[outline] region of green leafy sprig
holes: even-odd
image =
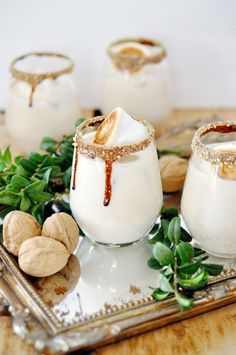
[[[174,295],[181,309],[186,310],[192,308],[193,304],[192,298],[194,291],[202,288],[207,285],[209,276],[215,276],[221,273],[223,269],[223,265],[204,263],[209,258],[205,251],[195,247],[190,243],[192,239],[190,235],[180,224],[180,218],[178,215],[178,210],[174,208],[162,210],[160,224],[155,225],[150,234],[152,236],[148,243],[152,245],[152,252],[153,256],[148,261],[148,267],[160,271],[160,279],[159,288],[153,289],[152,296],[159,301],[164,299],[170,295]]]
[[[185,152],[180,150],[162,149],[157,149],[158,158],[161,158],[162,156],[169,155],[175,155],[181,157],[185,157],[190,156]]]
[[[41,224],[47,216],[47,208],[53,201],[58,200],[59,196],[68,190],[70,183],[73,154],[73,135],[64,135],[61,141],[57,141],[52,138],[45,137],[41,144],[40,148],[46,152],[45,154],[34,152],[30,153],[28,157],[19,156],[13,159],[9,146],[4,152],[0,152],[0,203],[1,207],[0,218],[4,218],[7,213],[13,210],[20,210],[32,214]],[[61,200],[61,210],[68,212],[70,211],[69,206],[65,201]],[[76,122],[76,126],[82,123],[85,119],[80,119]]]

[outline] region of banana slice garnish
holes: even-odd
[[[111,138],[116,130],[117,126],[118,126],[119,118],[117,109],[115,109],[106,117],[97,130],[93,141],[94,143],[102,145],[107,144],[109,144],[109,142],[111,139]]]

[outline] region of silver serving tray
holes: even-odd
[[[145,240],[133,246],[115,249],[110,249],[94,245],[86,238],[82,238],[66,276],[70,279],[66,284],[68,288],[55,286],[55,280],[47,278],[39,280],[28,277],[21,272],[15,260],[0,243],[0,266],[1,270],[0,287],[0,303],[1,309],[7,307],[13,317],[13,328],[16,334],[34,344],[37,349],[49,348],[56,352],[64,352],[77,349],[89,349],[152,329],[160,327],[179,320],[188,318],[201,313],[206,312],[236,301],[236,260],[219,260],[225,264],[225,269],[221,276],[212,279],[207,288],[195,293],[193,310],[181,312],[173,296],[157,303],[151,296],[152,291],[149,286],[158,287],[158,272],[147,267],[146,262],[151,255],[151,249]],[[63,275],[59,273],[55,276],[61,279]]]

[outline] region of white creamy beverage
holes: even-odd
[[[63,134],[70,134],[74,129],[76,120],[79,118],[81,113],[78,96],[78,91],[74,81],[71,75],[67,70],[68,62],[65,58],[50,56],[44,56],[30,55],[15,63],[15,67],[20,75],[25,72],[29,75],[33,74],[38,81],[41,75],[45,78],[34,87],[30,83],[31,77],[27,78],[28,82],[23,79],[19,81],[19,77],[15,78],[13,72],[13,80],[11,84],[9,101],[7,109],[6,124],[11,137],[14,138],[15,144],[19,146],[24,152],[28,152],[38,150],[41,141],[44,136],[51,137],[57,140],[61,139]],[[51,74],[55,73],[55,78],[47,76]],[[64,74],[57,74],[65,70]]]
[[[130,41],[128,40],[118,42],[111,45],[109,53],[112,59],[109,63],[109,65],[105,79],[104,88],[103,112],[107,114],[111,111],[113,107],[120,105],[129,113],[137,117],[144,117],[150,121],[152,125],[156,128],[159,121],[166,118],[170,115],[172,106],[171,101],[171,87],[168,60],[164,48],[159,44],[153,41],[137,40]],[[138,59],[143,64],[139,65]]]
[[[203,159],[194,153],[190,161],[181,203],[181,209],[184,220],[191,234],[202,247],[214,255],[225,257],[236,256],[236,210],[235,206],[236,196],[236,170],[235,166],[231,167],[213,164]],[[236,142],[225,142],[206,145],[214,151],[223,152],[231,152],[235,154],[236,150]]]
[[[82,138],[88,145],[86,149],[105,150],[108,160],[102,158],[103,150],[100,157],[95,155],[93,159],[87,155],[80,152],[81,146],[74,156],[74,176],[72,176],[72,185],[70,193],[70,207],[75,218],[87,236],[94,241],[106,244],[119,245],[134,242],[144,237],[152,227],[162,207],[162,190],[156,149],[153,140],[153,129],[150,137],[151,127],[133,119],[119,107],[109,115],[116,118],[116,124],[105,145],[101,145],[92,143],[96,136],[95,132],[85,134]],[[110,156],[117,153],[116,148],[117,146],[122,156],[118,156],[110,162],[108,161]],[[134,145],[144,141],[146,145],[139,149]],[[137,151],[130,153],[128,144]],[[79,138],[77,143],[82,144]]]

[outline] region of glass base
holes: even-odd
[[[132,242],[126,243],[117,244],[109,243],[105,243],[94,240],[93,240],[90,238],[86,236],[86,238],[87,238],[95,244],[101,246],[108,248],[120,248],[127,247],[132,245],[136,245],[140,243],[145,239],[148,237],[146,236],[142,237],[142,238]]]
[[[230,254],[216,253],[209,250],[203,247],[200,248],[204,249],[207,253],[208,254],[219,258],[232,259],[236,258],[236,254]]]
[[[210,255],[211,256],[221,258],[228,259],[232,259],[236,258],[236,254],[231,254],[217,253],[209,250],[200,244],[197,240],[193,239],[194,245],[194,246],[202,249],[206,251],[206,253]]]

